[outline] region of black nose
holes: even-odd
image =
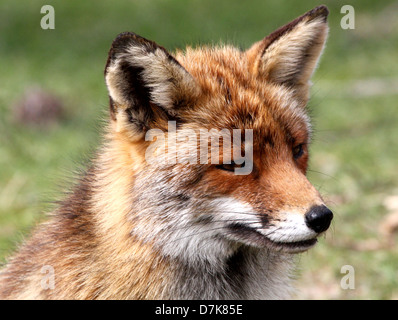
[[[319,206],[315,206],[310,209],[305,215],[305,221],[306,225],[314,231],[318,233],[325,231],[329,228],[331,221],[333,217],[333,213],[327,207],[323,205]]]

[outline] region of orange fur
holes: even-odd
[[[122,33],[113,43],[105,70],[105,77],[110,97],[110,119],[103,145],[92,164],[71,193],[11,259],[0,274],[0,298],[17,299],[205,299],[286,298],[290,292],[289,280],[293,262],[292,253],[305,251],[316,242],[316,237],[327,229],[332,213],[324,207],[322,198],[306,178],[311,129],[306,107],[309,91],[309,81],[321,53],[327,34],[327,8],[320,6],[298,18],[244,51],[229,46],[190,48],[172,55],[155,43],[131,33]],[[229,171],[234,165],[167,163],[160,157],[154,166],[146,162],[146,149],[154,142],[146,141],[145,136],[150,129],[167,129],[168,121],[176,121],[178,132],[199,132],[203,130],[253,130],[253,170],[247,175],[235,175]],[[51,266],[54,271],[54,289],[43,288],[43,266]],[[198,151],[192,142],[181,142],[182,152]],[[174,136],[168,131],[167,140]]]

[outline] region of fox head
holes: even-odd
[[[105,70],[105,77],[110,99],[111,137],[119,146],[118,153],[123,153],[125,166],[129,172],[129,216],[133,226],[130,232],[140,239],[154,244],[166,255],[178,257],[192,261],[206,260],[215,262],[232,254],[236,248],[243,245],[290,253],[305,251],[315,244],[319,235],[328,229],[334,215],[325,205],[319,193],[306,178],[311,128],[306,106],[309,96],[310,79],[323,49],[328,32],[326,7],[319,6],[275,31],[245,51],[228,46],[213,48],[186,49],[173,55],[156,43],[132,33],[122,33],[113,41]],[[212,131],[239,132],[239,139],[230,143],[234,148],[231,155],[222,148],[217,148],[214,164],[214,148],[207,140]],[[148,138],[148,132],[163,132],[164,148],[151,153],[149,162],[146,151],[161,139]],[[170,149],[174,140],[183,161],[169,162],[164,151]],[[204,145],[206,161],[191,162],[183,156],[192,153],[199,158]],[[247,174],[236,174],[236,168],[249,167]],[[236,152],[245,155],[244,162],[235,161]],[[220,146],[228,144],[224,138]],[[172,132],[169,124],[174,123]]]

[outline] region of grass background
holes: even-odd
[[[51,201],[68,186],[67,177],[83,164],[99,143],[102,119],[106,119],[108,100],[103,78],[103,70],[111,42],[121,31],[133,31],[162,45],[171,50],[185,46],[224,42],[245,48],[280,26],[321,3],[316,1],[255,0],[251,1],[213,0],[102,1],[1,0],[0,8],[0,261],[4,261],[21,240],[52,206]],[[313,80],[312,100],[310,104],[316,129],[309,175],[309,179],[318,187],[335,214],[332,228],[316,248],[300,256],[299,298],[318,299],[398,299],[398,253],[395,245],[383,249],[377,245],[383,238],[379,228],[391,211],[391,206],[386,206],[385,201],[398,194],[398,105],[398,1],[349,1],[355,10],[355,30],[343,30],[340,26],[341,8],[347,2],[323,0],[330,10],[330,36],[322,61]],[[39,86],[59,97],[65,105],[66,117],[51,127],[34,127],[15,121],[12,110],[25,91],[32,86]],[[42,30],[40,8],[49,3],[55,8],[55,30]],[[339,285],[343,275],[340,268],[345,265],[352,265],[355,271],[355,290],[345,290]]]

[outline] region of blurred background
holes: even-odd
[[[328,44],[313,80],[312,99],[309,106],[315,127],[309,178],[321,192],[335,215],[331,229],[314,249],[298,257],[300,264],[297,276],[298,298],[307,299],[398,299],[398,255],[396,230],[398,226],[398,19],[398,1],[349,1],[355,12],[355,29],[342,29],[340,22],[345,15],[339,11],[348,2],[339,0],[305,1],[256,0],[248,1],[224,0],[189,0],[105,1],[1,0],[0,5],[0,264],[13,251],[34,226],[45,217],[44,213],[51,210],[54,201],[70,186],[74,172],[83,167],[99,143],[104,122],[107,118],[108,101],[103,72],[111,42],[119,32],[132,31],[155,41],[171,51],[191,45],[229,43],[244,49],[284,24],[320,4],[326,4],[330,11],[330,32]],[[55,8],[55,29],[43,30],[40,25],[42,6],[48,4]],[[344,265],[352,266],[354,287],[348,288]]]

